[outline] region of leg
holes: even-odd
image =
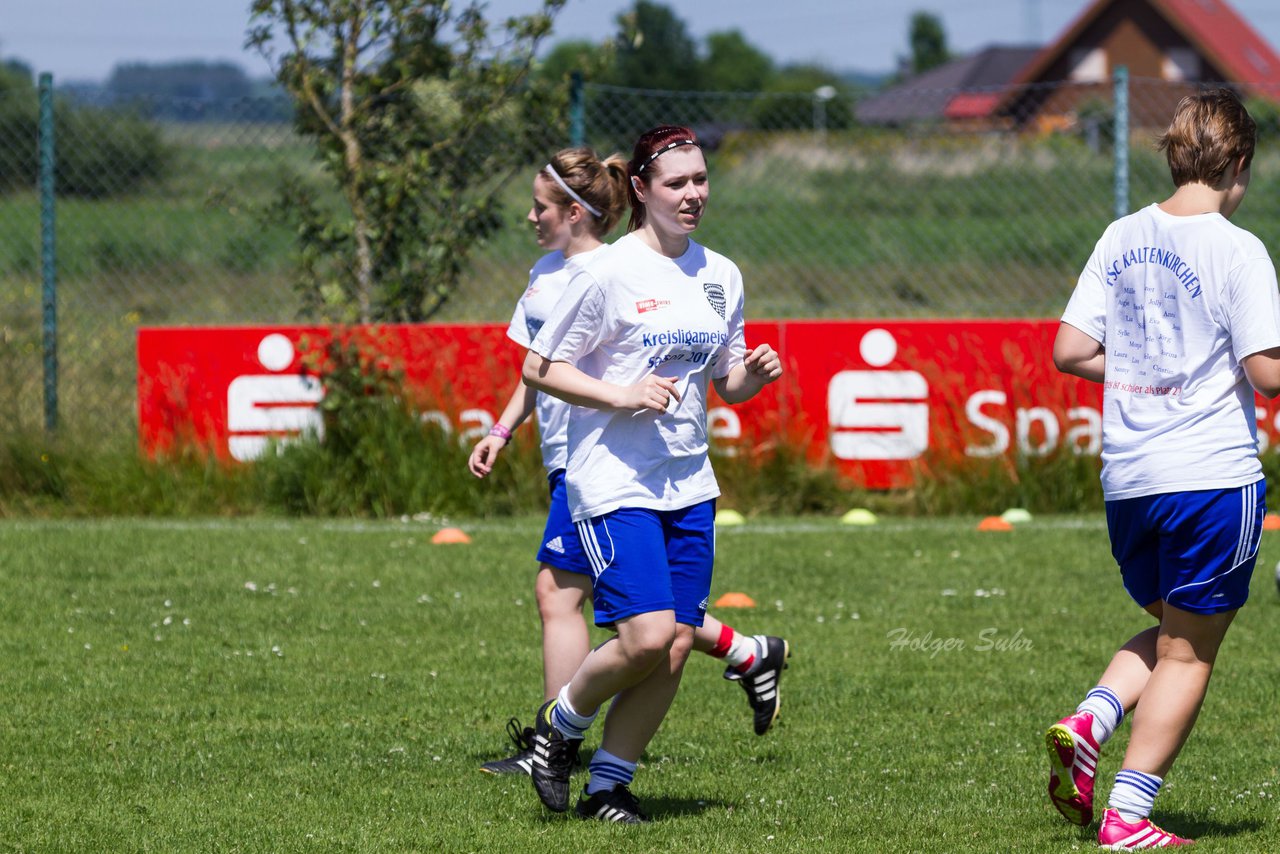
[[[601,747],[610,753],[632,762],[637,762],[659,727],[677,692],[684,666],[692,646],[693,631],[691,626],[681,624],[676,627],[675,638],[667,653],[641,681],[621,691],[611,705],[606,721]]]
[[[589,633],[583,613],[584,604],[591,593],[591,581],[589,576],[563,570],[542,563],[537,577],[535,589],[542,626],[542,643],[544,686],[544,699],[552,699],[567,684],[589,653],[590,647]]]
[[[591,714],[611,697],[640,683],[668,657],[677,635],[674,613],[668,610],[639,614],[617,622],[618,634],[590,652],[577,670],[568,686],[568,696],[571,706],[580,714]],[[691,644],[691,637],[686,637],[685,643]]]
[[[1123,714],[1134,707],[1147,684],[1155,664],[1156,642],[1160,626],[1154,626],[1137,634],[1117,651],[1098,683],[1073,714],[1050,727],[1045,735],[1050,771],[1048,791],[1052,805],[1071,823],[1085,827],[1092,821],[1094,780],[1101,747],[1109,738]],[[1145,609],[1160,619],[1162,603],[1158,600]]]
[[[1135,635],[1117,651],[1097,683],[1112,690],[1120,700],[1126,713],[1134,708],[1146,687],[1156,663],[1157,638],[1160,632],[1160,626],[1153,626]]]
[[[720,643],[721,635],[725,625],[708,613],[705,616],[703,625],[694,629],[693,640],[693,650],[701,653],[710,654],[717,648]]]
[[[1220,645],[1237,611],[1235,610],[1210,615],[1198,614],[1166,604],[1156,644],[1156,663],[1134,715],[1132,734],[1122,767],[1161,777],[1168,772],[1193,726],[1203,701]]]

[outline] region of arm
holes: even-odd
[[[523,369],[524,384],[574,404],[597,409],[651,410],[664,413],[671,398],[680,399],[674,380],[651,374],[637,384],[624,387],[591,377],[567,362],[549,360],[532,350],[527,354]]]
[[[1280,395],[1280,348],[1271,348],[1247,356],[1241,362],[1245,375],[1254,389],[1268,399],[1273,399]]]
[[[495,426],[495,430],[509,434],[519,427],[533,411],[536,403],[536,390],[528,387],[519,379]],[[477,443],[468,460],[468,467],[472,474],[479,478],[483,478],[491,471],[499,452],[505,447],[509,440],[492,432]]]
[[[1059,371],[1099,383],[1103,382],[1105,377],[1105,349],[1102,344],[1079,329],[1063,321],[1060,325],[1053,347],[1053,357],[1055,365]]]
[[[774,382],[781,376],[783,371],[780,359],[776,351],[768,344],[761,344],[746,357],[742,364],[736,366],[724,377],[713,379],[714,386],[720,397],[730,404],[741,403],[753,397],[767,384]]]

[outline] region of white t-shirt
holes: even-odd
[[[554,251],[542,257],[531,269],[527,288],[517,305],[507,332],[509,338],[525,348],[529,348],[535,338],[576,272],[593,258],[597,257],[607,247],[603,244],[597,248],[576,254],[566,259],[561,251]],[[565,468],[567,461],[567,432],[569,404],[553,396],[540,392],[536,396],[536,413],[543,464],[548,472]]]
[[[692,241],[682,257],[671,259],[649,248],[634,233],[624,236],[576,276],[530,348],[549,360],[569,362],[588,375],[620,386],[632,385],[652,373],[675,379],[680,398],[664,413],[571,407],[568,432],[567,496],[573,520],[580,521],[626,506],[674,511],[720,495],[708,456],[707,401],[709,377],[722,378],[745,359],[741,273],[734,263]]]
[[[1105,499],[1112,500],[1181,491],[1230,488],[1254,482],[1262,476],[1257,450],[1254,392],[1239,363],[1244,357],[1280,345],[1280,304],[1275,269],[1262,242],[1216,213],[1182,217],[1170,215],[1154,204],[1109,225],[1079,278],[1062,320],[1103,344],[1106,349],[1102,445],[1102,485]]]

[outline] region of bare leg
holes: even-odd
[[[1134,714],[1131,737],[1122,767],[1162,777],[1167,774],[1191,730],[1202,704],[1221,642],[1236,613],[1232,611],[1211,615],[1196,614],[1165,604],[1156,645],[1156,662]]]
[[[555,697],[563,686],[569,682],[590,651],[589,633],[583,613],[584,604],[591,594],[591,581],[588,576],[554,568],[544,564],[540,568],[535,585],[535,592],[542,624],[542,641],[545,700]]]
[[[632,762],[638,762],[643,752],[659,728],[677,692],[685,662],[691,650],[694,632],[692,626],[677,624],[676,637],[667,656],[640,682],[622,691],[611,704],[605,723],[601,747],[614,755]]]
[[[1147,685],[1156,663],[1156,649],[1160,626],[1153,626],[1135,635],[1117,651],[1097,683],[1112,690],[1120,701],[1126,713],[1134,708]]]
[[[702,653],[709,653],[717,646],[724,625],[709,613],[704,615],[704,622],[702,626],[693,630],[693,650]]]
[[[641,682],[662,662],[667,660],[677,633],[674,611],[666,610],[641,614],[619,621],[617,625],[618,634],[595,648],[588,654],[568,685],[569,700],[573,708],[581,714],[590,714],[611,697]]]

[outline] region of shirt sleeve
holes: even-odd
[[[528,321],[524,295],[517,304],[506,334],[508,338],[523,347],[528,348],[532,343],[528,328]]]
[[[593,351],[607,336],[608,305],[603,288],[588,273],[580,272],[572,280],[529,348],[551,361],[561,361],[575,364],[585,355]]]
[[[1103,240],[1099,240],[1089,260],[1080,274],[1074,291],[1060,320],[1078,329],[1105,346],[1106,342],[1107,276],[1105,266]]]
[[[745,299],[740,272],[735,268],[731,279],[736,293],[736,300],[729,306],[726,318],[727,338],[724,356],[718,360],[712,374],[714,379],[721,379],[727,376],[733,368],[743,363],[747,352],[745,337],[744,305]]]
[[[1254,257],[1239,265],[1229,278],[1225,296],[1224,314],[1232,340],[1232,347],[1237,360],[1268,349],[1280,346],[1280,293],[1277,289],[1277,278],[1275,269],[1269,257]]]

